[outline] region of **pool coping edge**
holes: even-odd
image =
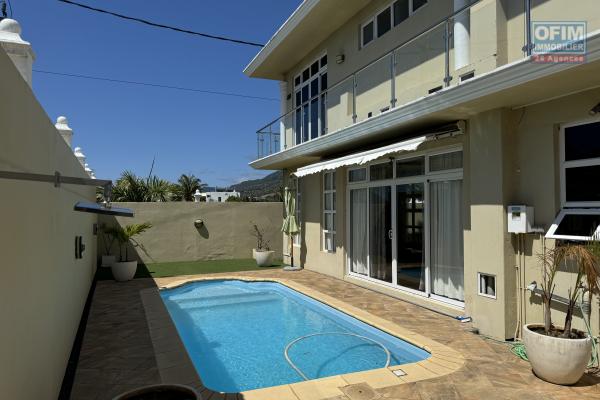
[[[334,376],[307,381],[240,392],[243,398],[260,400],[277,398],[283,400],[313,400],[324,399],[343,395],[342,387],[365,383],[376,389],[440,377],[456,372],[464,365],[465,359],[458,351],[415,332],[402,327],[391,321],[382,318],[292,280],[273,277],[253,277],[231,274],[220,274],[216,276],[188,276],[160,286],[160,278],[154,279],[159,288],[144,289],[140,293],[144,305],[161,378],[165,384],[174,380],[188,380],[187,384],[195,388],[201,396],[206,395],[212,400],[220,397],[214,395],[221,395],[225,398],[225,393],[215,392],[205,387],[186,350],[159,294],[161,289],[173,289],[194,282],[222,280],[237,280],[249,282],[274,282],[296,291],[359,320],[371,326],[407,342],[430,353],[430,358],[413,363]],[[174,331],[179,345],[169,350],[167,335],[157,335],[152,333],[166,328],[165,323]],[[180,365],[171,365],[179,355],[183,358]],[[162,306],[157,313],[157,299]],[[188,371],[191,365],[193,374]]]

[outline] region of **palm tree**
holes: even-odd
[[[124,171],[121,176],[117,181],[113,189],[112,200],[118,202],[142,202],[147,201],[148,188],[144,180],[138,177],[130,171]]]
[[[202,183],[200,179],[196,177],[192,174],[190,175],[182,174],[179,178],[177,183],[173,185],[174,199],[182,201],[193,201],[194,199],[193,195],[197,190],[201,190],[207,185]]]
[[[171,183],[165,180],[161,179],[156,176],[152,176],[147,179],[146,184],[146,192],[145,201],[150,202],[165,202],[170,200],[171,196],[171,191],[172,187]]]
[[[129,171],[125,171],[117,181],[113,189],[112,200],[118,202],[162,202],[169,201],[171,197],[172,189],[171,183],[156,176],[150,176],[146,179],[141,178]]]

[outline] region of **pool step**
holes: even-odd
[[[200,309],[246,304],[280,301],[281,297],[275,294],[269,293],[244,293],[242,294],[217,296],[213,297],[190,299],[180,299],[175,301],[181,309]]]

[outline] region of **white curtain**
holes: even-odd
[[[431,270],[432,292],[435,294],[457,300],[464,301],[464,281],[463,248],[462,181],[454,179],[454,181],[432,182],[430,188],[431,210]]]
[[[356,273],[365,275],[368,273],[367,264],[367,254],[368,250],[367,235],[367,229],[368,225],[367,218],[367,189],[356,189],[350,191],[351,213],[350,229],[351,235],[351,271]]]
[[[392,272],[391,241],[389,237],[389,232],[391,229],[391,187],[387,186],[369,188],[370,198],[369,203],[370,219],[369,217],[370,266],[370,277],[392,283]]]

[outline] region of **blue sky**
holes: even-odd
[[[154,155],[156,159],[154,172],[161,177],[174,180],[182,173],[192,173],[211,185],[227,185],[262,176],[267,173],[253,170],[246,164],[256,157],[256,130],[277,116],[279,109],[278,101],[264,101],[54,76],[33,72],[33,86],[35,94],[53,122],[59,114],[67,116],[74,133],[73,146],[81,146],[98,178],[116,179],[125,168],[141,175],[147,175]],[[259,48],[217,41],[147,26],[88,11],[53,0],[12,0],[14,16],[22,25],[22,37],[31,42],[36,54],[35,69],[237,93],[274,98],[279,96],[277,82],[248,78],[241,72]],[[265,43],[299,4],[301,0],[179,0],[157,1],[77,0],[84,4],[191,30]]]

